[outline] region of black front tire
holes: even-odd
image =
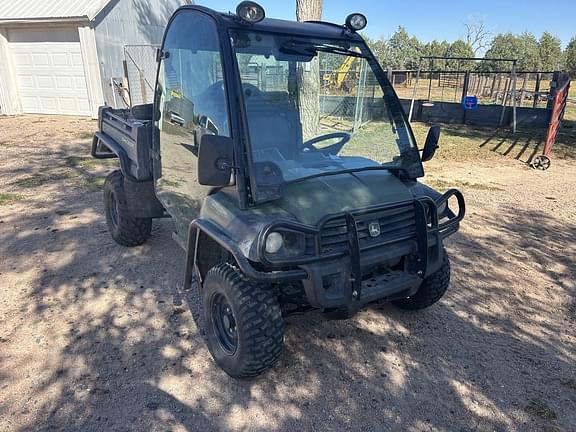
[[[105,180],[104,189],[104,203],[106,219],[109,231],[113,239],[119,244],[123,246],[132,247],[143,244],[150,236],[152,227],[152,218],[139,218],[132,216],[128,207],[124,186],[124,177],[121,171],[117,170],[109,174]]]
[[[274,292],[266,287],[256,283],[246,281],[234,267],[229,264],[221,264],[211,269],[206,275],[202,289],[205,330],[208,348],[216,363],[230,376],[236,378],[252,377],[260,374],[274,364],[282,353],[284,325],[279,304]]]
[[[440,269],[425,278],[415,295],[408,298],[393,301],[392,303],[399,308],[407,310],[419,310],[424,309],[434,304],[440,300],[447,290],[450,282],[450,265],[449,256],[444,249],[442,263]]]

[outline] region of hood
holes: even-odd
[[[286,185],[282,198],[266,204],[245,210],[239,210],[234,199],[229,196],[229,190],[225,189],[206,197],[201,212],[201,218],[211,221],[223,229],[249,259],[257,260],[255,240],[264,227],[271,222],[281,219],[294,219],[301,223],[314,226],[319,220],[327,215],[370,206],[408,200],[413,198],[409,188],[401,181],[386,170],[338,174],[315,178]]]
[[[327,215],[344,211],[397,201],[410,200],[412,196],[408,188],[395,176],[384,170],[349,173],[345,173],[314,178],[287,185],[283,191],[283,198],[276,200],[273,204],[291,215],[303,224],[315,225],[319,219]]]

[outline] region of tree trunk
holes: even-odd
[[[299,64],[297,76],[299,93],[298,97],[300,113],[300,118],[303,130],[303,137],[305,141],[317,136],[317,130],[320,114],[320,74],[318,57],[315,57],[311,62]],[[317,20],[321,20],[323,0],[296,0],[296,15],[298,21]]]
[[[322,11],[323,5],[323,0],[296,0],[296,15],[298,21],[321,20]]]

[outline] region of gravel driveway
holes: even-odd
[[[468,214],[460,232],[447,243],[453,268],[451,289],[440,303],[422,312],[402,312],[389,305],[375,305],[346,321],[326,321],[319,313],[288,318],[284,352],[275,368],[253,381],[229,379],[212,361],[188,305],[194,302],[194,293],[186,293],[183,308],[173,306],[175,288],[181,278],[183,254],[171,239],[171,221],[156,222],[149,243],[132,250],[115,245],[106,231],[100,190],[103,175],[113,168],[88,158],[91,136],[97,122],[72,118],[24,116],[0,119],[0,321],[0,430],[135,431],[193,430],[292,431],[296,430],[429,431],[576,431],[576,162],[557,160],[549,171],[539,173],[512,159],[490,155],[486,160],[451,163],[446,156],[427,165],[430,184],[461,186],[467,200]]]

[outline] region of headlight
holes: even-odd
[[[294,258],[304,258],[314,253],[314,237],[310,234],[286,228],[280,228],[272,231],[267,234],[264,245],[264,252],[271,261]]]
[[[272,232],[268,234],[266,240],[265,249],[268,254],[274,254],[278,252],[282,248],[284,241],[282,234],[276,232]]]
[[[265,11],[261,6],[254,2],[250,1],[243,1],[237,6],[236,10],[236,14],[245,22],[249,24],[253,24],[258,22],[264,19],[265,15]]]
[[[361,30],[366,27],[367,23],[367,18],[363,15],[359,13],[354,13],[349,15],[346,19],[345,25],[351,30],[353,31],[357,31]]]

